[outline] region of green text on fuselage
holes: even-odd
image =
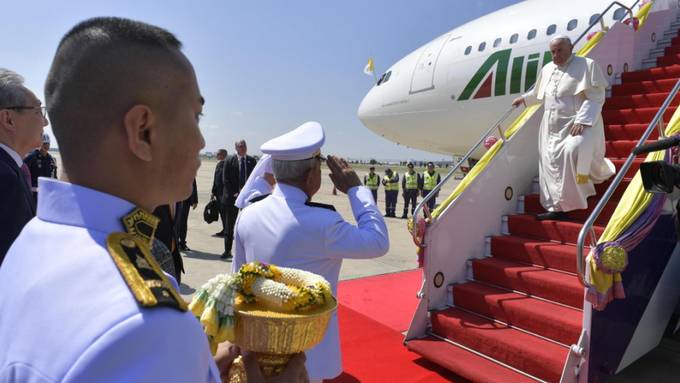
[[[526,91],[535,83],[538,70],[552,59],[551,53],[548,51],[543,52],[542,64],[539,66],[540,53],[529,54],[528,56],[519,56],[512,58],[512,64],[508,83],[508,70],[510,66],[512,49],[505,49],[494,53],[487,58],[470,80],[458,98],[459,102],[473,98],[481,98],[498,96],[502,96],[508,94],[514,94]],[[524,71],[524,86],[522,91],[522,75]],[[526,62],[526,71],[523,70]]]

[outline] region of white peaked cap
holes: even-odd
[[[270,140],[263,144],[260,149],[263,153],[271,155],[272,159],[277,160],[290,161],[307,159],[311,158],[319,152],[325,141],[325,135],[322,126],[317,122],[311,121],[303,124],[291,131]]]

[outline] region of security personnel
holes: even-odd
[[[305,270],[322,275],[328,280],[335,295],[343,258],[358,259],[380,257],[388,251],[389,243],[387,227],[367,187],[362,186],[358,176],[343,159],[329,156],[327,163],[331,172],[330,177],[338,190],[348,195],[357,225],[348,224],[333,206],[310,202],[321,186],[321,160],[320,149],[325,140],[322,126],[315,122],[307,122],[294,130],[267,142],[261,146],[261,152],[272,155],[272,167],[277,183],[272,194],[244,208],[237,223],[235,234],[235,253],[232,270],[236,271],[246,262],[258,261]],[[312,382],[334,378],[342,372],[337,316],[333,315],[323,340],[315,347],[307,351],[307,368]]]
[[[375,173],[375,167],[371,166],[369,169],[369,174],[364,177],[364,185],[370,189],[374,199],[374,200],[377,205],[377,196],[378,190],[380,183],[380,176]]]
[[[23,160],[30,170],[33,196],[37,201],[38,181],[38,177],[57,178],[57,163],[55,158],[49,154],[50,144],[50,137],[47,133],[43,133],[42,138],[42,143],[40,148],[36,149],[27,156]]]
[[[47,79],[45,93],[54,133],[59,141],[62,161],[70,182],[39,178],[40,196],[37,217],[29,221],[8,252],[0,272],[0,382],[221,382],[220,369],[225,355],[232,355],[219,350],[213,360],[203,329],[178,293],[175,279],[162,272],[149,251],[158,220],[149,213],[157,205],[186,198],[200,164],[199,153],[205,144],[198,125],[203,103],[192,66],[180,50],[181,44],[171,33],[151,25],[120,18],[97,18],[84,21],[70,30],[60,42]],[[108,75],[100,76],[105,65]]]
[[[403,213],[401,217],[404,219],[408,217],[409,203],[411,204],[411,213],[412,215],[416,207],[418,193],[419,189],[420,179],[419,175],[414,170],[414,165],[410,161],[407,165],[408,170],[404,175],[402,182],[402,194],[404,201],[404,206]]]
[[[422,178],[421,194],[423,198],[429,194],[441,181],[441,178],[439,173],[435,171],[435,167],[433,162],[427,162],[427,170],[423,173]],[[438,191],[427,203],[428,209],[433,210],[436,203],[436,198],[438,195]]]
[[[398,173],[394,172],[389,168],[385,168],[385,175],[382,180],[385,189],[386,205],[386,212],[385,217],[396,217],[396,207],[398,195],[399,187],[399,177]]]

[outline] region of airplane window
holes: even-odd
[[[486,44],[487,43],[484,42],[480,43],[480,44],[478,48],[478,52],[479,50],[480,52],[484,50],[486,46]]]
[[[391,75],[391,71],[388,71],[384,76],[384,78],[382,82],[383,84],[389,81]]]
[[[622,8],[618,8],[614,13],[613,18],[615,20],[622,20],[626,13],[626,9]]]
[[[472,47],[473,46],[468,46],[465,50],[464,54],[467,55],[469,55],[471,53]]]
[[[556,26],[554,23],[547,28],[546,33],[548,36],[554,34],[556,30]]]
[[[577,19],[574,19],[570,20],[567,26],[567,30],[570,31],[574,30],[576,28],[578,24],[578,20]]]
[[[517,42],[518,40],[518,34],[516,33],[514,34],[510,37],[510,44],[513,44]]]
[[[386,74],[384,72],[378,80],[376,85],[379,86],[382,84]]]
[[[598,18],[601,15],[596,13],[591,16],[589,21],[589,25],[591,25],[596,22]]]
[[[528,40],[531,40],[535,38],[537,31],[536,29],[532,29],[532,30],[528,32],[527,37]]]
[[[494,48],[498,47],[501,43],[502,39],[500,38],[498,38],[494,41],[493,46]]]

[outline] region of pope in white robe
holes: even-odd
[[[545,65],[539,73],[535,88],[513,101],[514,105],[524,104],[529,105],[542,102],[545,106],[539,133],[539,168],[540,202],[548,213],[538,215],[538,219],[564,219],[564,212],[587,208],[587,198],[596,194],[594,184],[604,182],[616,172],[613,163],[605,157],[605,145],[604,128],[601,112],[605,99],[605,89],[609,85],[598,64],[591,59],[573,55],[571,41],[565,36],[560,36],[553,39],[550,44],[553,61]]]

